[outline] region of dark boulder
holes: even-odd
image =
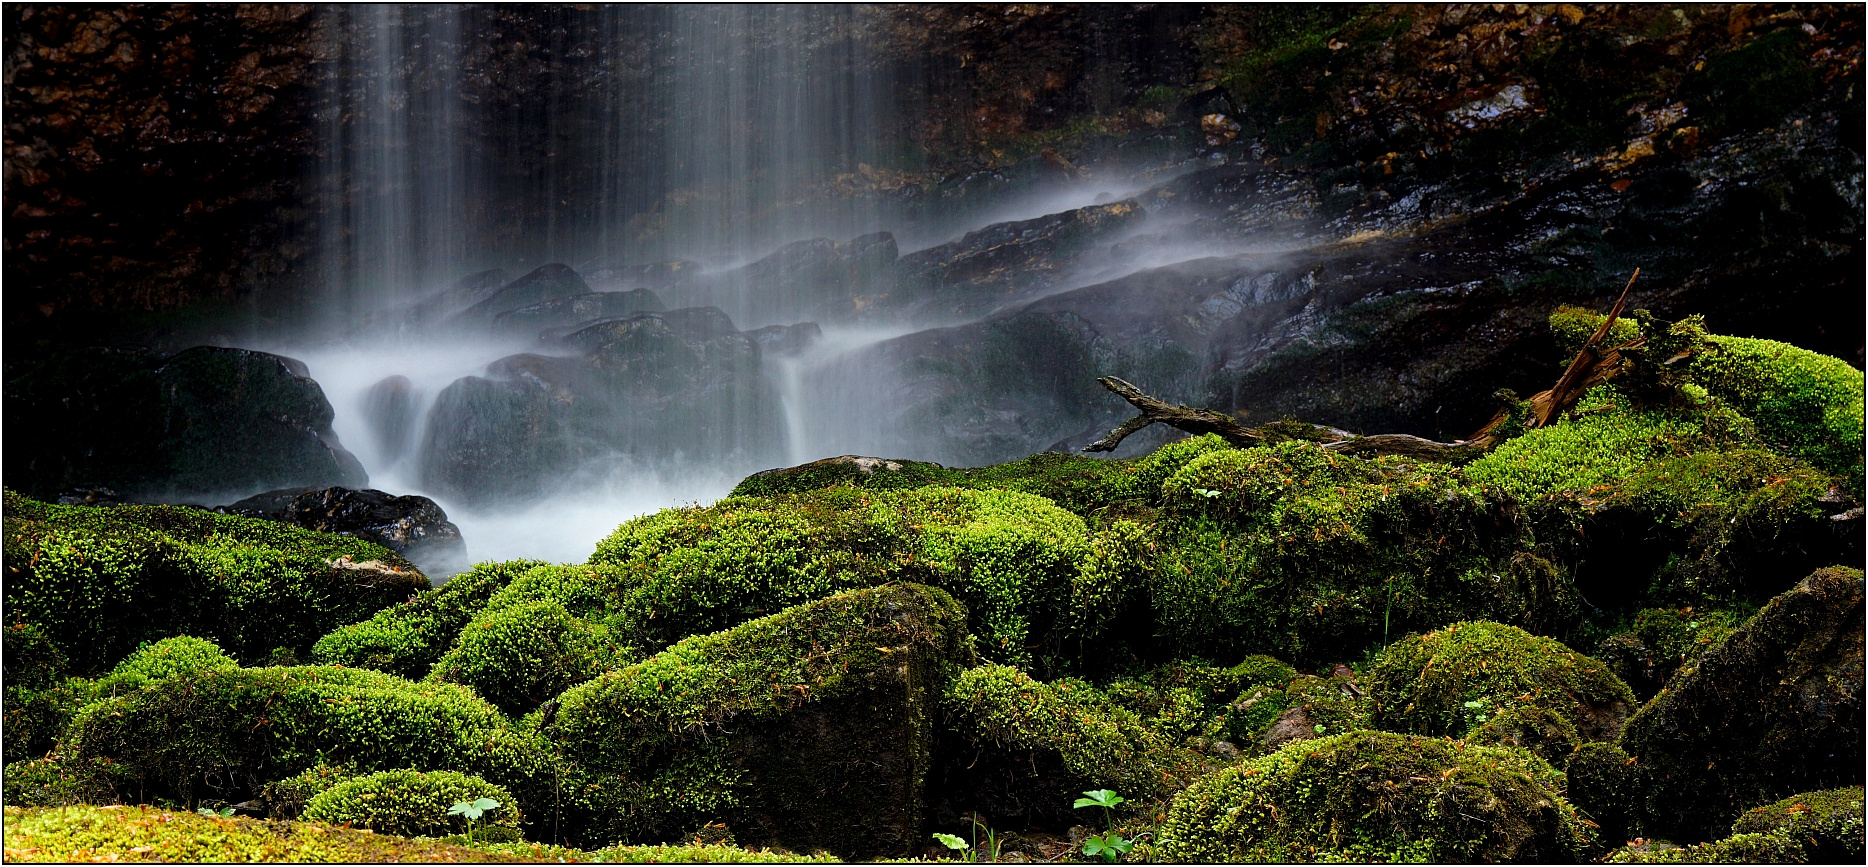
[[[475,323],[484,323],[501,313],[555,299],[592,293],[591,289],[579,274],[569,266],[555,263],[542,266],[504,285],[483,300],[469,307],[458,316],[460,320]]]
[[[543,330],[588,324],[595,320],[622,317],[641,312],[660,312],[667,309],[662,301],[651,289],[639,288],[625,291],[600,292],[554,298],[495,315],[492,322],[494,330],[514,334],[534,334]]]
[[[534,378],[504,379],[463,377],[442,390],[428,418],[421,454],[423,481],[428,489],[476,504],[507,497],[532,497],[543,493],[543,481],[570,471],[578,457],[564,409],[566,388]]]
[[[442,392],[430,417],[421,459],[425,481],[431,489],[478,503],[503,497],[533,498],[593,460],[608,455],[766,463],[781,453],[784,443],[776,389],[762,372],[759,346],[717,308],[701,307],[633,315],[589,324],[557,339],[577,356],[515,355],[488,365],[487,376],[462,378]]]
[[[253,491],[291,486],[368,484],[362,465],[341,445],[332,429],[333,409],[301,361],[252,350],[202,346],[163,359],[138,351],[83,349],[54,354],[6,383],[7,479],[20,490],[48,498],[76,489],[110,489],[128,500],[216,500]]]
[[[381,379],[366,392],[364,404],[364,417],[379,453],[385,461],[394,462],[409,450],[411,437],[417,421],[417,404],[420,396],[409,379],[398,374]]]
[[[840,244],[825,238],[796,241],[744,266],[710,273],[682,272],[674,289],[686,303],[719,306],[741,322],[766,323],[784,319],[811,318],[836,321],[851,318],[860,306],[859,296],[876,291],[876,286],[887,282],[899,252],[894,237],[889,232],[876,232]]]
[[[1626,722],[1618,746],[1637,759],[1647,778],[1644,830],[1684,842],[1718,838],[1745,809],[1799,792],[1859,783],[1863,759],[1864,670],[1864,583],[1861,571],[1839,567],[1815,571],[1677,674],[1669,686]]]
[[[447,288],[423,298],[410,309],[408,317],[418,323],[441,321],[483,301],[509,282],[509,275],[501,267],[466,275]]]
[[[266,492],[214,510],[219,512],[279,521],[314,530],[369,540],[405,556],[433,580],[445,579],[468,566],[466,548],[458,527],[447,519],[446,513],[430,498],[413,495],[395,496],[376,489],[324,488],[295,488]]]

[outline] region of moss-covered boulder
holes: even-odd
[[[187,677],[150,681],[139,689],[92,703],[79,712],[59,742],[57,753],[63,760],[111,759],[150,796],[192,801],[211,792],[229,802],[254,797],[264,785],[322,761],[350,764],[362,770],[406,768],[467,771],[530,797],[541,783],[549,793],[552,762],[550,745],[533,733],[511,727],[499,711],[459,685],[421,684],[366,670],[308,666],[287,668],[204,670]]]
[[[614,567],[613,580],[614,615],[632,631],[629,642],[649,650],[689,635],[729,627],[746,619],[844,590],[907,579],[945,588],[966,605],[984,654],[1010,663],[1031,658],[1033,647],[1049,640],[1052,621],[1088,548],[1084,521],[1041,498],[1016,492],[933,487],[877,492],[835,487],[810,493],[769,498],[728,498],[706,508],[670,509],[627,523],[598,545],[590,565]]]
[[[182,675],[196,675],[211,671],[227,671],[239,668],[238,662],[225,654],[214,642],[188,636],[176,636],[141,647],[97,680],[96,689],[101,694],[115,695],[135,689],[149,682]]]
[[[1648,832],[1675,840],[1715,839],[1746,808],[1795,793],[1859,782],[1863,758],[1863,576],[1860,571],[1838,567],[1817,571],[1777,598],[1677,675],[1671,685],[1627,721],[1618,745],[1639,761],[1649,778],[1648,798],[1642,806]]]
[[[451,829],[464,828],[464,820],[449,814],[451,805],[489,797],[501,806],[488,811],[481,821],[490,826],[518,829],[521,813],[518,803],[508,790],[472,775],[449,771],[403,770],[381,771],[340,782],[312,797],[303,810],[303,820],[349,825],[400,836],[445,836]]]
[[[312,648],[312,659],[319,663],[368,668],[410,679],[421,679],[457,639],[461,629],[487,602],[491,596],[518,576],[544,564],[540,561],[520,561],[483,563],[409,599],[376,612],[366,621],[343,625],[319,638]]]
[[[1630,629],[1613,634],[1599,643],[1594,656],[1602,661],[1633,690],[1637,698],[1643,701],[1653,697],[1681,667],[1693,661],[1736,628],[1744,618],[1734,610],[1684,608],[1646,608],[1638,612]]]
[[[7,492],[4,517],[5,605],[9,620],[35,623],[69,660],[72,674],[90,675],[110,667],[142,643],[185,634],[212,640],[236,659],[258,661],[281,645],[304,653],[331,628],[361,620],[428,587],[428,581],[406,561],[382,547],[356,539],[314,532],[278,523],[168,506],[89,507],[48,505]]]
[[[76,761],[47,756],[10,762],[0,772],[0,799],[9,809],[23,807],[60,807],[89,804],[114,804],[130,796],[135,787],[120,765],[106,758]]]
[[[740,840],[858,855],[901,854],[921,845],[922,801],[941,686],[955,667],[973,664],[963,607],[939,589],[913,584],[893,584],[838,594],[744,623],[729,630],[684,640],[645,661],[566,690],[543,726],[603,790],[589,795],[611,805],[607,821],[614,836],[636,841],[669,840],[713,821],[726,821]]]
[[[1365,683],[1375,706],[1374,724],[1387,730],[1439,736],[1465,737],[1484,726],[1492,726],[1487,739],[1516,741],[1518,732],[1544,748],[1538,751],[1552,761],[1561,761],[1578,742],[1612,741],[1637,703],[1630,689],[1603,664],[1552,639],[1531,635],[1515,627],[1484,621],[1468,621],[1402,640],[1385,650]]]
[[[1281,689],[1244,696],[1233,704],[1235,714],[1229,721],[1232,731],[1245,743],[1257,746],[1261,752],[1275,751],[1294,741],[1316,739],[1353,730],[1369,728],[1373,704],[1353,675],[1333,674],[1327,677],[1307,675],[1295,676]]]
[[[1150,728],[1136,712],[1115,704],[1107,694],[1080,680],[1039,681],[1010,666],[986,665],[966,670],[948,684],[942,697],[939,781],[931,789],[939,815],[955,820],[973,810],[1017,826],[1069,824],[1075,819],[1071,805],[1082,790],[1108,788],[1132,798],[1167,795],[1205,769],[1198,753],[1173,748],[1179,741]]]
[[[1783,835],[1747,833],[1732,835],[1712,842],[1681,847],[1661,841],[1633,844],[1616,849],[1600,859],[1605,863],[1620,864],[1659,863],[1752,864],[1791,864],[1808,863],[1807,853],[1800,842]]]
[[[1469,484],[1457,469],[1388,457],[1369,460],[1324,451],[1310,442],[1290,441],[1271,446],[1210,452],[1190,461],[1164,483],[1162,496],[1173,522],[1161,535],[1161,555],[1151,588],[1159,632],[1181,652],[1225,658],[1263,652],[1301,664],[1351,659],[1390,636],[1486,615],[1541,630],[1559,629],[1577,615],[1577,600],[1564,575],[1533,553],[1530,533],[1513,502],[1493,489]]]
[[[1863,861],[1865,845],[1864,808],[1864,786],[1856,786],[1802,793],[1746,812],[1732,825],[1732,834],[1780,834],[1805,844],[1809,861],[1816,863],[1857,863]]]
[[[1467,745],[1433,738],[1366,731],[1358,731],[1289,745],[1276,753],[1207,775],[1174,798],[1159,832],[1158,856],[1175,862],[1396,861],[1570,861],[1586,854],[1594,844],[1591,831],[1562,797],[1562,776],[1536,756],[1519,749]]]
[[[4,742],[4,761],[10,763],[44,755],[51,750],[59,736],[79,709],[99,697],[96,682],[83,678],[69,678],[59,683],[39,689],[7,685],[4,690],[4,728],[0,730],[0,737]]]
[[[1644,779],[1635,759],[1611,743],[1596,742],[1580,745],[1567,759],[1564,766],[1567,784],[1566,796],[1583,817],[1596,823],[1605,846],[1632,839],[1635,833],[1644,796]]]
[[[590,679],[604,672],[641,658],[629,648],[618,645],[609,626],[574,614],[555,598],[502,603],[475,617],[460,633],[457,643],[432,667],[428,680],[466,684],[507,713],[522,714],[538,707],[567,688]]]

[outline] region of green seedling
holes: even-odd
[[[1105,813],[1106,829],[1104,834],[1091,836],[1084,841],[1082,853],[1089,856],[1099,856],[1111,864],[1133,848],[1133,843],[1116,833],[1113,828],[1113,808],[1127,800],[1109,789],[1084,791],[1085,797],[1077,799],[1073,808],[1101,807]]]
[[[207,807],[201,807],[196,811],[202,815],[222,817],[232,817],[235,813],[234,807],[225,807],[218,810]]]
[[[470,802],[463,801],[455,804],[449,808],[448,815],[460,815],[466,819],[468,826],[467,839],[472,842],[474,838],[474,823],[482,817],[486,812],[501,807],[500,803],[493,799],[483,797]]]
[[[950,850],[960,853],[964,853],[965,860],[972,861],[971,844],[957,835],[936,832],[932,834],[932,838],[944,845]]]

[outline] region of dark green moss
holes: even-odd
[[[520,560],[502,563],[482,563],[454,577],[440,587],[427,590],[404,602],[378,611],[367,620],[342,626],[321,637],[312,648],[312,659],[319,663],[369,668],[411,679],[422,678],[455,641],[459,632],[493,594],[533,568],[544,565],[541,561]]]
[[[409,767],[469,771],[516,791],[535,791],[538,779],[549,779],[550,746],[534,734],[510,728],[498,710],[459,686],[415,683],[372,671],[329,667],[200,671],[189,677],[150,681],[140,689],[89,705],[79,712],[59,742],[58,755],[69,760],[111,759],[151,797],[170,797],[187,803],[210,794],[231,802],[254,796],[265,784],[320,762],[351,764],[363,770]]]
[[[1072,820],[1071,805],[1081,791],[1108,787],[1132,799],[1167,795],[1201,770],[1198,755],[1177,750],[1172,732],[1163,732],[1098,689],[1078,680],[1037,681],[1013,667],[989,665],[967,670],[946,687],[942,701],[945,764],[939,793],[954,813],[975,809],[1016,822],[1045,824]],[[1159,717],[1182,709],[1170,705],[1153,707],[1156,725],[1163,722]],[[1190,701],[1197,716],[1199,702]],[[1191,693],[1183,688],[1170,692]]]
[[[668,840],[710,821],[726,820],[741,841],[768,841],[794,848],[820,847],[843,853],[897,853],[921,845],[921,791],[927,772],[939,686],[955,666],[973,663],[963,607],[939,589],[913,584],[893,584],[834,595],[719,632],[688,638],[647,660],[571,688],[562,695],[549,730],[572,759],[594,773],[578,796],[591,798],[614,834],[634,840]]]
[[[1744,809],[1798,792],[1858,783],[1862,759],[1863,576],[1859,571],[1839,567],[1817,571],[1777,598],[1676,675],[1671,685],[1627,720],[1618,746],[1638,759],[1650,781],[1643,810],[1645,831],[1674,839],[1705,840],[1716,838]]]
[[[280,523],[167,506],[88,507],[47,505],[8,492],[5,496],[5,604],[9,620],[36,623],[69,659],[74,674],[90,674],[106,669],[143,642],[185,634],[212,640],[238,659],[259,660],[281,644],[305,652],[320,635],[427,588],[429,582],[407,562],[381,546],[347,537],[319,533]]]
[[[1469,484],[1457,469],[1387,457],[1370,460],[1325,451],[1310,443],[1292,441],[1265,447],[1208,453],[1190,462],[1165,483],[1162,496],[1171,519],[1160,535],[1161,552],[1150,588],[1160,637],[1179,651],[1223,659],[1264,652],[1305,664],[1357,659],[1365,650],[1404,634],[1465,618],[1489,615],[1543,631],[1560,629],[1577,615],[1577,600],[1564,575],[1533,553],[1532,538],[1514,503],[1496,490]]]
[[[1769,805],[1746,811],[1732,826],[1732,834],[1779,834],[1806,843],[1809,860],[1814,863],[1854,863],[1862,861],[1864,856],[1864,787],[1856,786],[1798,794]]]
[[[1594,655],[1627,683],[1643,702],[1656,694],[1681,667],[1697,659],[1699,655],[1730,633],[1744,618],[1736,612],[1716,609],[1652,608],[1638,611],[1632,628],[1604,640]]]
[[[1513,714],[1511,724],[1551,734],[1589,741],[1612,741],[1637,703],[1630,689],[1601,662],[1575,652],[1552,639],[1531,635],[1517,628],[1484,621],[1455,623],[1441,630],[1404,639],[1384,651],[1365,684],[1375,705],[1375,725],[1385,729],[1431,735],[1464,737],[1503,714]],[[1527,704],[1559,714],[1563,721],[1541,722],[1535,713],[1518,709]],[[1567,748],[1552,758],[1567,756]]]
[[[1632,839],[1637,829],[1640,808],[1643,798],[1641,774],[1635,759],[1613,744],[1596,742],[1580,745],[1565,762],[1566,796],[1584,818],[1596,822],[1605,846]]]
[[[1699,74],[1686,84],[1692,116],[1708,126],[1723,131],[1744,131],[1772,125],[1782,119],[1789,110],[1810,100],[1820,83],[1808,59],[1809,39],[1801,29],[1786,26],[1755,39],[1737,49],[1719,53],[1707,59]]]
[[[334,766],[320,762],[312,767],[284,779],[268,783],[262,787],[258,801],[262,813],[271,819],[293,820],[298,819],[312,798],[338,784],[359,776],[354,766]]]
[[[1206,776],[1175,797],[1160,830],[1157,854],[1165,860],[1189,862],[1376,861],[1569,861],[1587,853],[1594,843],[1590,831],[1561,795],[1562,776],[1527,751],[1359,730],[1318,740],[1297,741],[1273,754]]]
[[[6,685],[13,688],[40,689],[50,686],[63,679],[67,668],[67,661],[64,654],[41,627],[25,622],[14,622],[0,628],[0,666],[3,666]]]
[[[119,803],[133,791],[133,782],[126,778],[122,767],[108,759],[74,761],[44,757],[8,763],[0,773],[0,799],[10,809],[25,807],[61,807],[85,804],[102,804]]]
[[[4,762],[11,763],[45,755],[80,708],[96,699],[99,695],[95,682],[81,678],[70,678],[60,683],[41,689],[32,689],[7,685],[4,690]]]

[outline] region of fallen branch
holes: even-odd
[[[1114,450],[1123,439],[1157,422],[1166,424],[1195,435],[1216,434],[1237,446],[1257,445],[1264,440],[1264,435],[1241,424],[1230,416],[1210,410],[1171,404],[1148,395],[1135,386],[1117,377],[1101,377],[1098,382],[1142,411],[1140,415],[1125,422],[1102,439],[1084,448],[1084,452],[1101,452]]]
[[[1646,345],[1644,336],[1605,350],[1600,348],[1623,311],[1630,291],[1641,270],[1637,268],[1601,325],[1584,344],[1554,386],[1531,397],[1523,426],[1530,429],[1549,425],[1571,409],[1586,391],[1614,377],[1622,368],[1622,351]],[[1258,445],[1270,438],[1264,430],[1246,427],[1230,416],[1211,410],[1168,403],[1146,394],[1132,384],[1115,377],[1102,377],[1097,381],[1141,411],[1100,440],[1084,448],[1085,452],[1112,452],[1125,438],[1156,423],[1164,423],[1193,435],[1216,434],[1238,447]],[[1502,408],[1487,424],[1467,440],[1440,442],[1406,434],[1382,434],[1349,437],[1321,443],[1323,449],[1349,454],[1392,454],[1431,460],[1449,460],[1490,450],[1505,438],[1505,424],[1512,416],[1512,407]]]

